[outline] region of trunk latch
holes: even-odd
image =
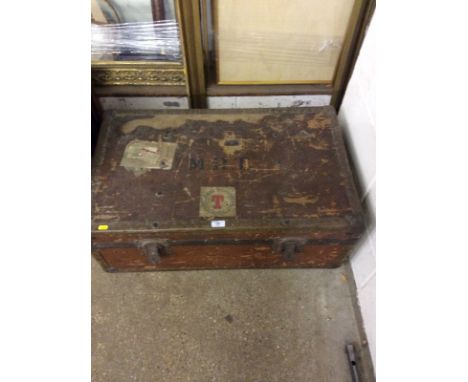
[[[148,260],[152,264],[158,264],[161,260],[161,256],[165,256],[169,255],[168,244],[166,240],[157,240],[159,241],[151,240],[146,241],[139,242],[139,247],[143,249],[143,254]]]
[[[303,251],[303,248],[307,240],[300,238],[284,238],[275,240],[274,245],[274,250],[282,255],[284,261],[291,261],[295,259],[297,254]]]

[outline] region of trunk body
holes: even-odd
[[[315,267],[337,267],[344,261],[363,230],[363,215],[346,155],[340,128],[332,107],[288,109],[200,110],[169,112],[109,112],[105,117],[93,167],[92,246],[93,254],[107,271],[138,271],[178,269]]]

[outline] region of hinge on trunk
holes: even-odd
[[[275,240],[273,245],[275,252],[278,252],[282,254],[283,259],[287,261],[291,261],[295,259],[296,255],[302,251],[304,246],[306,243],[306,239],[300,238],[284,238]]]
[[[165,256],[169,255],[168,244],[167,240],[146,240],[138,243],[138,245],[143,251],[143,255],[147,257],[148,261],[152,264],[160,263],[161,256]]]

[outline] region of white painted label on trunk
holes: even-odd
[[[223,220],[213,220],[215,221],[211,221],[211,227],[214,228],[224,228],[225,226],[225,221]]]

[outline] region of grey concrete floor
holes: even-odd
[[[347,342],[356,343],[360,358],[359,364],[362,381],[374,381],[367,347],[355,308],[354,282],[348,266],[332,270],[245,270],[191,271],[111,274],[103,271],[93,258],[92,263],[92,378],[93,382],[213,381],[232,382],[256,381],[260,382],[289,381],[352,382],[351,375],[344,347]]]

